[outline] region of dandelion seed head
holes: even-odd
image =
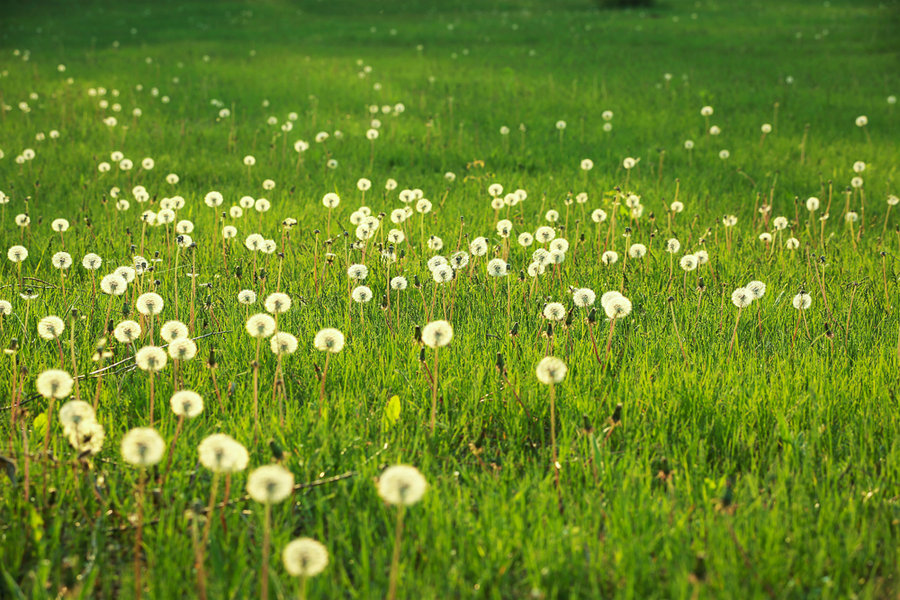
[[[291,308],[292,304],[291,298],[287,293],[276,292],[269,295],[266,299],[264,304],[267,311],[272,314],[281,314],[286,312]]]
[[[170,342],[168,349],[168,354],[174,359],[184,361],[190,360],[197,354],[197,347],[195,342],[191,339],[187,337],[181,337]]]
[[[69,373],[63,370],[50,369],[42,372],[36,379],[35,384],[38,393],[45,398],[61,399],[67,397],[71,392],[74,384],[74,380]]]
[[[590,288],[578,288],[573,293],[573,301],[576,306],[581,307],[589,307],[593,305],[596,299],[596,295]]]
[[[809,294],[804,291],[802,291],[794,296],[792,300],[792,305],[795,309],[800,310],[806,310],[811,307],[812,302],[812,298]]]
[[[449,322],[442,320],[437,320],[426,324],[422,331],[422,342],[427,346],[434,349],[443,347],[449,344],[453,337],[453,328]]]
[[[413,466],[400,464],[388,467],[382,473],[378,480],[378,495],[386,502],[393,505],[410,506],[419,502],[425,494],[428,486],[425,477]]]
[[[197,392],[190,390],[179,390],[173,394],[170,400],[170,405],[174,414],[179,417],[183,416],[188,419],[192,419],[199,415],[203,410],[204,405],[202,397]]]
[[[246,323],[246,330],[251,337],[258,338],[263,338],[271,336],[274,332],[276,327],[275,320],[269,315],[265,313],[258,313],[249,317]]]
[[[165,341],[170,343],[181,338],[187,338],[189,334],[188,327],[183,322],[175,320],[171,320],[164,323],[160,328],[160,335]]]
[[[138,311],[145,316],[151,316],[159,314],[164,309],[164,303],[163,299],[160,295],[153,292],[147,292],[139,296],[135,305]]]
[[[257,502],[264,504],[270,504],[279,503],[286,499],[293,491],[294,477],[292,473],[280,465],[266,465],[256,469],[249,474],[246,487],[251,498]]]
[[[355,302],[360,303],[365,303],[369,302],[373,298],[373,294],[371,290],[368,286],[358,286],[353,289],[351,293],[351,297]]]
[[[539,382],[545,385],[551,385],[561,383],[565,378],[567,374],[567,367],[564,361],[556,357],[549,356],[543,358],[538,364],[536,368],[536,375]]]
[[[745,287],[750,293],[754,299],[758,299],[763,297],[766,291],[766,284],[760,281],[755,280],[748,283]]]
[[[65,325],[62,319],[54,315],[50,315],[39,320],[37,326],[37,330],[40,337],[45,340],[52,340],[58,338],[63,332],[65,328]]]
[[[733,304],[740,309],[745,308],[751,304],[754,297],[752,293],[745,287],[739,287],[732,292],[731,299]]]
[[[127,344],[131,343],[141,335],[141,327],[136,321],[130,320],[125,320],[116,325],[113,333],[116,340],[123,344]]]
[[[310,577],[318,575],[327,567],[329,560],[328,552],[324,545],[311,538],[298,538],[288,543],[282,551],[282,558],[285,569],[292,577]]]
[[[200,462],[204,467],[216,473],[230,473],[242,471],[247,467],[249,460],[249,455],[245,447],[227,434],[217,433],[204,438],[198,446],[198,454]]]
[[[165,451],[165,443],[163,439],[155,429],[142,427],[132,429],[126,433],[121,442],[121,453],[124,460],[133,465],[144,468],[152,466],[160,462]]]
[[[296,337],[287,332],[276,332],[270,339],[270,348],[273,353],[277,355],[292,354],[298,348],[298,341]]]

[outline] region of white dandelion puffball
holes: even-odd
[[[687,272],[695,270],[698,266],[698,262],[695,256],[691,254],[687,254],[682,257],[679,262],[680,267]]]
[[[732,292],[731,299],[734,305],[740,309],[745,308],[750,305],[755,296],[745,287],[739,287]]]
[[[170,403],[172,410],[176,416],[183,416],[188,419],[192,419],[202,413],[204,405],[202,397],[196,392],[189,390],[181,390],[174,393],[170,399]]]
[[[247,467],[249,460],[249,454],[244,446],[226,434],[218,433],[204,438],[198,446],[199,461],[206,468],[216,473],[230,473],[242,471]]]
[[[278,503],[284,500],[292,493],[294,482],[294,477],[292,473],[280,465],[266,465],[256,469],[249,474],[246,487],[248,493],[253,500],[263,504],[269,504]]]
[[[61,218],[59,218],[52,221],[51,226],[51,230],[58,232],[64,232],[68,230],[70,226],[70,224],[68,220]]]
[[[435,349],[448,345],[452,339],[453,335],[453,328],[449,322],[442,320],[438,320],[426,324],[422,331],[422,342],[429,347]]]
[[[772,129],[772,125],[768,123],[765,123],[761,125],[761,132],[765,134],[771,133]]]
[[[590,288],[578,288],[573,293],[573,301],[576,306],[581,307],[589,307],[593,305],[596,299],[596,295]]]
[[[752,295],[754,299],[758,299],[763,297],[766,291],[766,284],[760,281],[755,280],[748,283],[745,287]]]
[[[135,305],[138,311],[145,316],[151,316],[159,314],[163,310],[164,304],[163,298],[160,295],[153,292],[147,292],[139,296]]]
[[[282,558],[285,569],[292,577],[310,577],[318,575],[327,567],[329,560],[328,552],[324,545],[314,539],[305,537],[293,540],[285,546],[282,552]]]
[[[536,375],[539,382],[546,385],[551,385],[561,383],[565,378],[567,374],[567,367],[564,361],[556,357],[549,356],[542,359],[538,364],[536,368]]]
[[[487,252],[489,246],[487,240],[483,237],[476,237],[470,244],[469,249],[470,253],[474,256],[484,256]]]
[[[855,123],[857,127],[864,127],[867,125],[868,121],[867,116],[863,115],[859,115],[855,120]]]
[[[292,302],[290,296],[284,293],[277,292],[269,295],[266,299],[264,304],[267,312],[274,314],[280,314],[285,312],[291,308]]]
[[[46,370],[37,377],[35,384],[38,393],[45,398],[61,399],[67,397],[71,392],[74,384],[74,380],[68,372],[61,370]]]
[[[617,297],[622,296],[617,290],[612,290],[604,293],[601,297],[600,301],[601,307],[605,308],[608,302]]]
[[[216,191],[211,191],[206,194],[204,198],[204,202],[208,207],[213,208],[220,206],[224,200],[223,196],[220,192]]]
[[[183,322],[175,320],[171,320],[164,323],[160,329],[160,335],[165,341],[170,343],[181,338],[187,338],[189,334],[189,329]]]
[[[116,340],[123,344],[127,344],[131,343],[141,335],[141,327],[136,321],[130,320],[126,320],[119,323],[115,328],[113,333]]]
[[[796,238],[792,237],[785,240],[785,247],[791,250],[796,250],[800,245],[800,241]]]
[[[255,303],[257,299],[257,295],[255,291],[246,289],[238,293],[238,303],[245,305],[251,305]]]
[[[298,345],[297,338],[288,332],[276,332],[270,339],[270,349],[275,355],[291,354],[297,349]]]
[[[69,442],[79,455],[96,455],[101,451],[105,440],[105,431],[102,425],[98,423],[95,420],[91,419],[83,422],[77,427],[68,427],[64,431]]]
[[[66,252],[57,252],[52,256],[51,261],[52,265],[56,268],[62,270],[68,269],[72,265],[73,261],[71,255]]]
[[[317,333],[314,339],[313,344],[316,349],[323,352],[329,352],[334,354],[338,353],[343,349],[345,342],[345,338],[342,332],[334,328],[324,328]]]
[[[330,209],[336,208],[340,202],[340,197],[336,193],[330,192],[323,195],[322,202],[324,206]]]
[[[405,290],[408,286],[408,282],[406,278],[402,276],[397,276],[391,279],[390,284],[391,289],[398,291]]]
[[[82,262],[82,266],[87,270],[91,270],[91,271],[99,269],[102,265],[102,258],[98,255],[93,253],[89,253],[83,256]]]
[[[263,313],[257,313],[248,318],[246,325],[246,329],[250,336],[256,338],[262,338],[271,336],[274,332],[276,326],[275,321],[270,315]]]
[[[347,270],[347,274],[350,279],[357,281],[361,281],[365,280],[368,275],[368,266],[361,264],[355,264],[350,266]]]
[[[61,335],[65,329],[65,325],[62,319],[56,316],[50,315],[39,320],[37,326],[38,335],[45,340],[51,340],[55,339]]]
[[[168,349],[168,354],[175,360],[187,361],[193,359],[197,352],[197,348],[196,344],[192,339],[185,337],[176,339],[169,344]]]
[[[666,243],[665,250],[669,253],[673,254],[678,253],[681,247],[681,244],[679,240],[675,238],[670,238]]]
[[[647,249],[645,245],[640,243],[636,243],[631,245],[628,251],[629,257],[633,259],[639,259],[644,257],[647,253]]]
[[[358,303],[364,303],[368,302],[373,298],[373,294],[370,288],[366,286],[358,286],[351,291],[351,296],[354,301]]]
[[[508,274],[509,266],[503,259],[495,258],[488,262],[487,267],[488,275],[494,277],[500,277]]]
[[[59,410],[59,421],[65,430],[77,429],[91,421],[95,421],[95,413],[91,405],[85,401],[73,400],[65,403]]]
[[[546,226],[541,226],[536,230],[534,235],[536,240],[544,244],[548,243],[553,240],[556,236],[556,231],[552,227]]]
[[[630,300],[618,293],[617,294],[609,297],[605,303],[601,299],[601,304],[606,314],[609,319],[616,319],[628,316],[632,310],[632,304]]]
[[[134,428],[127,432],[121,441],[121,453],[124,460],[133,465],[144,468],[152,466],[160,462],[165,451],[165,442],[158,432],[151,428]]]
[[[400,464],[388,467],[382,473],[378,480],[378,494],[385,502],[394,505],[410,506],[420,501],[424,495],[428,486],[425,477],[413,466]]]
[[[28,256],[28,250],[23,246],[19,245],[15,245],[10,247],[8,251],[7,256],[10,261],[14,263],[20,263],[24,261]]]
[[[693,149],[694,147],[694,141],[689,139],[684,141],[684,148],[689,151]]]
[[[601,223],[605,221],[607,217],[607,213],[603,210],[598,208],[594,210],[591,214],[591,219],[596,223]]]
[[[635,167],[638,161],[638,160],[632,157],[627,157],[623,160],[622,165],[627,171]]]
[[[562,321],[566,315],[566,310],[564,304],[557,302],[551,302],[545,306],[542,312],[544,318],[550,321]]]
[[[712,116],[714,111],[712,107],[707,105],[701,108],[701,115],[705,117]]]
[[[138,367],[143,370],[152,373],[160,371],[167,365],[167,356],[165,351],[161,348],[154,346],[145,346],[139,350],[135,355],[135,361]]]
[[[609,250],[604,252],[601,256],[601,262],[605,265],[610,265],[615,264],[618,260],[618,254],[614,251]]]
[[[812,298],[807,292],[802,291],[795,296],[794,296],[792,300],[792,304],[795,309],[801,310],[805,310],[811,307],[812,302]]]

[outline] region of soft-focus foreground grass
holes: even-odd
[[[148,228],[145,256],[162,258],[142,284],[167,299],[162,319],[173,319],[176,274],[183,321],[191,303],[191,270],[197,273],[195,333],[201,352],[183,370],[184,385],[203,394],[207,409],[184,427],[167,481],[148,497],[145,542],[148,595],[157,599],[195,595],[188,508],[207,501],[211,476],[197,464],[196,444],[210,432],[228,432],[250,448],[252,468],[272,461],[272,439],[299,483],[348,473],[345,479],[302,490],[274,509],[273,595],[287,598],[297,590],[278,561],[280,547],[297,534],[319,538],[330,549],[331,565],[309,587],[311,597],[383,598],[387,587],[395,511],[380,502],[373,483],[384,464],[416,464],[431,483],[425,500],[407,512],[400,591],[406,598],[651,597],[894,598],[900,591],[900,417],[898,411],[898,211],[884,225],[887,195],[897,193],[899,113],[885,99],[899,92],[896,2],[664,2],[658,10],[598,13],[589,2],[492,1],[378,3],[346,0],[297,4],[274,2],[55,2],[4,4],[0,21],[0,128],[0,189],[10,197],[0,223],[3,248],[22,242],[31,252],[22,272],[40,296],[28,304],[18,296],[16,265],[3,260],[1,297],[14,303],[0,336],[4,349],[16,338],[28,398],[37,373],[60,366],[57,346],[35,336],[37,318],[79,310],[74,346],[81,374],[90,370],[108,299],[94,296],[80,256],[96,251],[105,261],[101,276],[130,261],[141,238],[140,211],[178,193],[188,201],[178,217],[194,221],[197,250],[182,255],[177,271],[165,228]],[[41,455],[45,401],[31,400],[13,431],[8,407],[0,413],[5,474],[0,482],[0,597],[130,597],[135,475],[117,450],[124,431],[148,424],[148,377],[125,368],[103,378],[98,416],[108,432],[103,453],[80,464],[54,427],[52,461]],[[436,308],[437,317],[453,305],[454,340],[442,353],[437,433],[428,433],[431,392],[412,329],[424,324],[435,287],[422,258],[421,232],[443,237],[446,255],[480,234],[499,246],[486,187],[494,181],[529,194],[512,212],[516,234],[543,225],[546,209],[558,209],[571,247],[559,272],[519,281],[532,252],[512,243],[509,279],[486,279],[481,261]],[[380,306],[388,275],[373,248],[366,257],[375,298],[348,322],[347,239],[335,239],[336,262],[322,274],[326,219],[321,196],[335,190],[343,198],[330,227],[354,233],[348,215],[363,203],[356,180],[373,180],[364,201],[377,214],[402,206],[385,181],[423,190],[436,210],[407,222],[406,255],[390,272],[420,277],[386,313]],[[550,464],[548,388],[537,383],[533,368],[548,349],[541,309],[547,299],[572,304],[568,286],[621,291],[634,302],[634,313],[616,325],[609,366],[597,364],[582,308],[567,329],[557,326],[551,348],[570,366],[567,380],[557,387],[561,501]],[[274,292],[278,270],[295,305],[279,324],[300,339],[299,352],[285,359],[288,398],[283,427],[271,392],[276,359],[266,352],[261,369],[262,435],[253,436],[252,349],[237,291]],[[258,593],[260,506],[240,500],[213,527],[207,564],[211,597],[250,598]],[[613,266],[600,265],[591,210],[610,207],[614,186],[640,194],[646,211],[623,239],[624,215],[610,244],[623,257]],[[218,213],[201,202],[211,189],[225,194],[225,211],[245,194],[271,199],[271,212],[243,216],[224,265]],[[330,325],[348,333],[348,345],[329,365],[327,418],[319,419],[316,331]],[[295,218],[284,259],[262,256],[267,279],[255,279],[243,238],[256,230],[282,244],[281,220]],[[768,284],[766,295],[743,313],[733,354],[727,351],[737,313],[728,296],[753,278]],[[72,221],[63,243],[75,260],[63,294],[49,258],[63,247],[48,225],[57,216]],[[157,379],[159,428],[170,441],[176,420],[167,409],[172,367]],[[757,236],[773,225],[754,209],[769,201],[792,224],[767,247]],[[368,142],[369,106],[399,104],[403,114],[383,114],[379,139]],[[677,265],[681,253],[706,248],[711,262],[685,277]],[[3,355],[0,397],[4,408],[13,397],[13,357]],[[96,170],[117,149],[136,163],[130,172]],[[803,288],[814,300],[798,330],[791,298]],[[866,161],[865,186],[845,200],[854,161]],[[205,361],[214,348],[223,403],[217,402]],[[648,257],[622,265],[627,243],[647,244]],[[664,242],[672,236],[682,241],[671,278]],[[114,322],[133,312],[130,293],[112,304]],[[129,212],[117,212],[109,192],[116,185],[132,203]],[[703,105],[712,105],[720,136],[705,134]],[[145,185],[154,203],[139,206],[128,190]],[[594,331],[602,360],[608,325],[599,318]],[[810,219],[803,203],[809,195],[822,198],[822,210]],[[402,404],[397,422],[383,417],[393,394]],[[669,221],[676,186],[686,211]],[[568,193],[588,192],[588,204],[564,205]],[[843,220],[847,205],[862,216],[851,231]],[[820,222],[831,188],[833,199],[822,242]],[[26,211],[33,220],[22,232],[12,217]],[[502,354],[511,386],[498,375],[496,354]],[[727,213],[739,218],[727,235],[719,220]],[[37,155],[23,166],[13,160],[27,147]],[[642,159],[628,175],[621,165],[626,155]],[[130,357],[129,348],[113,343],[114,361]],[[293,110],[299,117],[286,135],[279,128]],[[602,110],[613,110],[612,131],[603,131]],[[232,497],[242,494],[245,473],[234,477]],[[298,138],[312,146],[300,157],[292,147]],[[333,134],[325,145],[313,142],[319,130]],[[802,242],[793,252],[783,245],[791,234]],[[139,168],[144,156],[156,160],[152,172]],[[583,157],[596,163],[588,174],[578,168]],[[763,122],[775,129],[760,142]],[[35,140],[54,129],[60,138]],[[81,385],[93,395],[96,378]]]

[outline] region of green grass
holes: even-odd
[[[98,419],[107,431],[101,454],[78,460],[53,415],[50,458],[42,454],[47,407],[33,383],[45,368],[72,369],[67,348],[37,337],[36,320],[48,315],[78,314],[73,344],[79,373],[88,373],[109,303],[79,264],[87,251],[104,258],[99,277],[133,261],[131,244],[162,260],[134,284],[166,298],[162,320],[175,319],[176,274],[180,320],[187,322],[193,305],[199,353],[181,368],[183,387],[201,392],[207,407],[178,437],[167,482],[147,487],[143,555],[146,598],[194,597],[197,593],[189,511],[209,500],[212,475],[198,463],[196,445],[211,432],[227,432],[249,448],[251,469],[279,459],[305,487],[273,509],[271,598],[292,598],[300,588],[281,565],[280,551],[294,536],[313,536],[327,545],[332,563],[308,585],[309,598],[381,598],[387,594],[396,511],[379,500],[375,480],[385,466],[404,462],[418,466],[431,485],[423,501],[405,512],[400,598],[894,598],[900,592],[900,411],[897,406],[900,210],[886,214],[888,194],[898,194],[900,112],[885,99],[900,92],[898,2],[663,2],[651,9],[598,11],[592,1],[269,2],[53,2],[6,4],[0,25],[0,133],[0,188],[11,200],[0,208],[0,240],[29,248],[22,274],[38,298],[22,300],[14,263],[0,264],[0,298],[11,302],[0,345],[19,349],[0,358],[0,435],[5,473],[0,479],[0,598],[131,598],[137,470],[123,462],[118,446],[126,430],[149,425],[149,377],[127,363],[81,382],[81,396],[99,395]],[[327,267],[325,191],[341,194],[330,231],[355,233],[348,216],[363,203],[356,180],[373,180],[364,202],[376,214],[397,209],[399,188],[422,188],[435,210],[408,220],[400,261],[388,270],[377,257],[390,223],[387,216],[365,256],[374,297],[365,307],[349,306],[346,267],[364,259],[339,235],[331,246],[336,261]],[[206,563],[210,598],[258,597],[262,507],[243,498],[246,472],[233,477],[230,505],[216,513]],[[508,279],[486,278],[483,257],[454,283],[438,288],[425,265],[421,233],[442,237],[446,256],[482,234],[502,253],[487,188],[494,181],[529,195],[508,213],[514,224]],[[249,287],[264,297],[277,289],[295,304],[278,322],[301,343],[284,361],[286,396],[283,427],[272,389],[277,361],[264,344],[260,370],[261,434],[253,435],[253,346],[236,293]],[[560,211],[558,234],[571,244],[559,271],[520,281],[534,248],[519,248],[514,236],[542,225],[550,208]],[[455,338],[440,354],[438,425],[430,435],[432,349],[421,363],[413,328],[425,325],[435,292],[435,318],[451,318]],[[172,229],[141,226],[140,212],[177,193],[187,201],[177,218],[192,220],[197,249],[174,254]],[[574,309],[569,285],[597,292],[596,359],[583,307],[547,341],[542,307],[553,300]],[[535,367],[548,350],[568,364],[568,378],[556,388],[560,493],[551,467],[549,389],[536,381]],[[599,263],[613,219],[597,226],[588,215],[600,206],[612,214],[616,187],[641,195],[645,213],[632,223],[621,207],[609,244],[621,257],[614,266]],[[325,364],[311,340],[323,326],[342,329],[348,344],[328,365],[326,416],[320,419],[318,370]],[[219,215],[247,194],[272,200],[269,213],[225,220],[240,230],[223,257]],[[632,300],[634,311],[616,324],[608,363],[603,363],[608,328],[598,296],[615,288]],[[168,405],[174,382],[171,363],[156,379],[156,426],[169,443],[177,425]],[[734,351],[728,349],[738,311],[729,294],[754,278],[767,283],[766,295],[742,312]],[[388,277],[400,273],[423,283],[392,296],[389,312],[380,308]],[[253,258],[242,239],[257,230],[286,252]],[[405,104],[400,115],[381,115],[380,138],[368,143],[369,106]],[[112,323],[135,316],[132,287],[111,305]],[[810,195],[832,205],[823,231],[803,206]],[[50,258],[64,246],[74,259],[63,290]],[[136,163],[131,172],[97,172],[115,149]],[[702,248],[711,261],[685,276],[677,259]],[[781,214],[791,222],[769,248],[757,238]],[[803,288],[814,300],[800,325],[790,299]],[[866,162],[864,191],[844,195],[859,160]],[[108,365],[133,353],[110,336]],[[719,137],[706,135],[703,105],[712,105]],[[628,243],[648,245],[644,260],[623,260]],[[682,242],[671,272],[665,241],[672,236]],[[73,224],[62,240],[49,226],[59,216]],[[219,211],[203,205],[211,189],[226,196]],[[214,349],[220,404],[205,362]],[[153,200],[140,206],[129,191],[144,184]],[[132,203],[128,212],[115,211],[114,186]],[[686,209],[671,222],[668,207],[677,192]],[[395,423],[384,416],[394,394],[402,407]],[[565,206],[566,196],[587,191],[588,204]],[[99,108],[98,86],[122,112]],[[299,138],[311,143],[301,162],[291,146]],[[861,216],[851,231],[843,220],[847,205]],[[299,115],[290,133],[278,129],[292,110]],[[642,159],[628,175],[621,165],[627,155]],[[27,147],[37,156],[22,166],[14,160]],[[13,217],[28,212],[32,225],[21,231]],[[613,111],[612,131],[602,131],[604,109]],[[317,131],[345,133],[316,145]],[[739,219],[728,232],[720,220],[727,213]],[[280,222],[288,216],[299,224],[285,234]],[[152,172],[138,167],[144,156],[156,160]],[[397,192],[383,191],[388,177],[400,182]],[[578,168],[583,157],[595,161],[589,174]],[[214,98],[233,113],[220,120]],[[801,241],[799,250],[784,248],[791,234]],[[13,429],[10,405],[23,400]],[[495,367],[502,354],[509,386]],[[776,125],[761,144],[760,125]],[[756,209],[772,199],[768,220]],[[60,139],[34,139],[57,129]],[[867,114],[865,132],[853,123]]]

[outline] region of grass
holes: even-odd
[[[404,511],[399,598],[724,598],[891,598],[900,593],[900,416],[895,393],[900,352],[897,316],[900,209],[886,214],[888,194],[897,194],[899,113],[886,99],[898,91],[897,2],[664,2],[652,9],[600,11],[588,1],[367,2],[272,2],[41,2],[5,6],[0,31],[0,146],[0,187],[11,200],[0,208],[0,238],[29,248],[22,272],[37,299],[21,299],[16,264],[0,264],[0,297],[13,305],[3,320],[0,361],[0,433],[5,474],[0,481],[0,597],[130,597],[139,471],[122,461],[119,445],[125,431],[149,425],[149,377],[131,366],[132,349],[108,337],[110,371],[80,382],[82,398],[97,394],[106,444],[97,457],[77,457],[53,417],[50,457],[42,454],[48,404],[35,393],[34,379],[47,368],[71,369],[69,345],[41,340],[34,326],[44,316],[76,317],[73,347],[80,374],[91,371],[108,304],[79,263],[87,251],[104,258],[98,277],[130,263],[140,246],[154,267],[111,304],[112,324],[136,315],[133,290],[158,292],[167,303],[156,324],[176,317],[188,323],[192,310],[199,354],[179,367],[183,386],[204,396],[204,413],[182,425],[164,486],[151,468],[143,505],[142,567],[146,598],[197,595],[191,520],[208,502],[213,475],[198,463],[196,446],[209,433],[227,432],[249,448],[251,468],[280,461],[303,486],[272,510],[271,598],[295,597],[302,588],[281,566],[280,550],[298,535],[323,541],[332,561],[306,588],[310,598],[376,598],[388,593],[397,511],[380,500],[374,481],[386,465],[413,463],[430,483],[424,500]],[[258,595],[263,506],[243,498],[246,472],[233,475],[229,505],[215,514],[205,566],[209,598]],[[433,212],[409,220],[390,271],[377,256],[392,225],[386,216],[366,254],[372,301],[351,307],[345,270],[364,256],[351,248],[350,214],[364,202],[376,215],[402,206],[396,191],[419,187],[434,204]],[[277,361],[264,342],[259,367],[260,431],[253,419],[254,344],[243,324],[276,289],[294,301],[277,326],[299,338],[299,350],[283,359],[284,413],[273,391]],[[564,263],[534,280],[525,274],[533,249],[516,244],[517,233],[536,230],[550,208],[559,211],[558,234],[571,244]],[[423,236],[441,236],[446,256],[484,235],[492,248],[452,283],[437,287],[425,265]],[[588,309],[574,307],[569,286],[622,291],[634,310],[615,324],[609,361],[603,364],[608,325],[598,302],[592,347]],[[140,212],[177,193],[187,200],[177,218],[193,221],[195,249],[175,251],[173,227],[141,227]],[[437,424],[429,434],[434,351],[420,352],[415,329],[445,316],[454,326],[453,342],[440,350]],[[568,377],[554,388],[560,484],[551,463],[549,389],[535,377],[535,366],[548,353],[566,361]],[[156,426],[169,445],[178,423],[167,404],[176,384],[171,364],[155,377]],[[246,194],[271,200],[270,212],[224,219],[240,231],[222,250],[220,214]],[[324,326],[343,330],[347,346],[329,359],[324,406],[319,403],[324,356],[311,343]],[[505,252],[494,223],[507,215],[513,222],[507,279],[486,276],[486,259]],[[767,284],[766,294],[742,312],[734,349],[728,352],[737,313],[730,293],[755,278]],[[493,182],[529,193],[526,201],[495,214],[486,188]],[[549,300],[565,303],[572,320],[547,339],[542,309]],[[379,139],[368,142],[369,106],[398,104],[406,111],[382,115]],[[253,231],[274,240],[285,255],[249,253],[242,242]],[[642,196],[643,216],[631,221],[615,188]],[[116,149],[136,163],[132,171],[97,172]],[[75,261],[62,286],[50,260],[64,246]],[[335,241],[328,246],[322,196],[331,190],[342,197],[329,222]],[[411,283],[382,309],[387,280],[401,272]],[[677,259],[703,248],[710,262],[684,274]],[[800,325],[790,300],[802,289],[814,300]],[[846,194],[854,161],[865,161],[864,188]],[[790,221],[768,246],[758,239],[777,215]],[[723,134],[710,137],[699,109],[706,104]],[[665,242],[673,236],[682,242],[671,272]],[[628,243],[647,245],[647,257],[625,260]],[[120,213],[109,193],[116,185],[132,207]],[[236,303],[240,289],[258,291],[256,306]],[[226,196],[219,210],[202,203],[211,189]],[[145,185],[152,201],[139,205],[129,191]],[[60,216],[72,223],[62,238],[49,227]],[[810,219],[804,201],[819,196],[823,208]],[[607,247],[620,253],[614,266],[598,261]],[[567,195],[587,192],[588,203],[565,205]],[[843,218],[848,207],[861,215],[851,231]],[[299,115],[288,134],[279,129],[292,110]],[[613,110],[612,131],[603,131],[602,110]],[[599,226],[589,216],[598,207],[611,216]],[[362,176],[374,183],[364,197],[355,184]],[[34,160],[15,164],[25,147],[36,151]],[[311,145],[301,157],[291,146],[300,138]],[[621,164],[628,155],[641,160],[628,174]],[[25,230],[13,222],[19,212],[32,217]],[[675,193],[686,209],[671,219]],[[313,141],[318,131],[333,133],[324,145]],[[763,122],[775,129],[760,142]],[[818,223],[831,197],[829,220]]]

